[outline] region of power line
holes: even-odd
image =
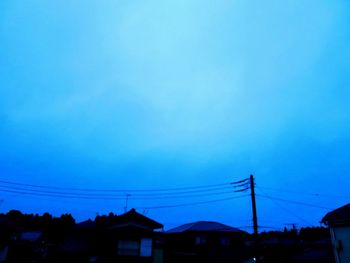
[[[290,200],[274,197],[269,196],[265,195],[260,195],[260,194],[256,196],[258,196],[264,198],[270,199],[272,200],[276,200],[284,202],[291,203],[299,205],[307,206],[311,207],[324,209],[328,210],[332,210],[332,208],[316,205],[308,203],[306,203],[298,201]]]
[[[233,182],[229,183],[233,185],[242,184],[249,184],[249,178],[247,178],[245,179]]]
[[[270,197],[271,202],[272,201],[283,210],[287,212],[288,213],[292,214],[292,215],[300,220],[305,223],[308,224],[312,225],[312,223],[311,223],[307,220],[306,220],[293,212],[287,208],[283,206],[267,194],[262,190],[260,188],[260,187],[257,189],[267,196]]]
[[[174,192],[162,193],[155,193],[137,194],[133,194],[133,196],[156,196],[173,195],[186,194],[193,193],[197,193],[212,192],[220,190],[231,189],[233,188],[230,186],[222,186],[220,187],[213,187],[208,189],[194,190],[178,191]]]
[[[343,198],[350,198],[350,196],[336,195],[324,194],[316,193],[304,192],[295,190],[285,189],[275,188],[271,187],[267,187],[259,186],[260,189],[264,189],[276,191],[280,192],[293,193],[307,195],[318,197],[326,197]]]
[[[107,197],[105,198],[111,197],[115,198],[116,197],[124,197],[126,194],[117,193],[113,194],[85,193],[76,192],[56,191],[49,190],[33,189],[26,187],[9,186],[0,184],[0,191],[3,189],[9,190],[23,191],[27,192],[38,193],[58,195],[84,196],[92,197]],[[229,185],[229,187],[220,187],[209,189],[196,190],[176,192],[172,193],[160,193],[132,194],[133,197],[144,197],[142,198],[152,197],[148,199],[154,199],[162,197],[165,198],[170,198],[174,197],[187,196],[190,194],[198,194],[196,193],[202,194],[206,193],[208,195],[218,194],[222,194],[224,190],[228,189],[232,189]],[[224,193],[229,193],[233,191],[227,191]]]
[[[89,192],[144,192],[176,192],[181,190],[185,190],[202,189],[202,190],[215,188],[216,187],[225,186],[229,186],[233,183],[226,183],[216,184],[206,185],[187,187],[170,188],[156,189],[111,189],[81,188],[77,188],[61,187],[55,186],[39,185],[22,183],[14,182],[10,181],[0,180],[0,183],[8,185],[25,186],[27,187],[38,188],[56,190],[76,191]]]
[[[95,189],[79,188],[57,187],[22,183],[0,180],[0,192],[4,192],[23,195],[34,196],[58,198],[77,199],[100,200],[125,200],[125,193],[130,199],[151,200],[176,198],[190,198],[217,195],[234,195],[232,184],[240,183],[245,180],[236,182],[197,186],[160,189],[136,189],[132,190],[110,189]],[[175,207],[193,206],[226,201],[245,197],[249,195],[243,195],[241,196],[234,196],[218,199],[185,203],[176,204],[141,207],[139,209],[149,210],[154,209],[177,208]],[[232,191],[224,191],[229,189]],[[89,194],[86,192],[93,192]]]
[[[101,200],[121,200],[125,199],[125,194],[124,196],[120,195],[115,196],[107,195],[90,195],[68,194],[39,192],[27,190],[17,190],[19,189],[12,190],[4,189],[0,189],[0,192],[4,192],[17,194],[37,196],[42,196],[58,198],[73,198],[78,199]],[[221,192],[207,193],[203,194],[179,195],[172,196],[144,197],[136,196],[135,198],[132,194],[128,194],[130,200],[149,200],[172,199],[187,198],[204,197],[211,196],[226,195],[234,193],[231,191],[219,191]]]
[[[10,190],[2,189],[1,192],[11,193],[25,195],[35,196],[54,197],[64,198],[71,199],[79,199],[98,200],[118,200],[125,199],[125,197],[96,197],[82,196],[64,195],[58,195],[41,193],[29,192],[20,191],[14,190]]]
[[[213,203],[237,199],[249,196],[250,195],[241,195],[243,196],[238,196],[226,198],[221,199],[211,200],[199,202],[188,203],[172,205],[167,205],[148,207],[139,207],[139,209],[144,209],[148,210],[155,209],[172,208],[188,206],[202,205],[204,204]]]
[[[218,192],[201,194],[181,195],[169,196],[148,197],[138,197],[137,195],[135,199],[134,195],[130,195],[130,199],[149,200],[169,199],[185,198],[202,197],[209,196],[226,195],[231,194],[232,196],[233,192],[231,191],[222,191]]]
[[[259,228],[266,229],[280,230],[281,228],[269,226],[259,225]]]

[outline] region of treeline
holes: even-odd
[[[75,220],[71,214],[63,214],[59,217],[54,217],[48,213],[44,213],[43,215],[33,214],[24,214],[17,210],[12,210],[5,214],[0,214],[0,245],[7,243],[11,240],[18,238],[22,232],[31,231],[36,231],[41,232],[44,239],[53,242],[61,241],[64,237],[76,223]]]
[[[44,213],[43,215],[35,214],[24,214],[17,210],[12,210],[5,214],[0,214],[0,218],[6,218],[19,225],[27,229],[35,230],[40,231],[45,230],[53,226],[62,227],[67,227],[75,225],[75,220],[71,214],[63,214],[59,217],[54,217],[48,213]]]
[[[289,229],[285,228],[284,229],[283,231],[273,231],[263,232],[259,234],[260,239],[264,240],[265,239],[271,239],[271,238],[299,240],[312,241],[319,240],[330,239],[330,233],[328,228],[322,227],[304,227],[299,230],[298,230],[294,228]]]
[[[37,214],[25,214],[17,210],[12,210],[7,213],[0,213],[0,232],[6,236],[6,232],[10,233],[16,230],[39,231],[51,238],[62,236],[74,226],[76,225],[76,221],[72,215],[68,213],[63,214],[59,217],[55,217],[48,213],[47,212],[41,215]],[[259,235],[261,239],[278,238],[283,238],[305,240],[317,240],[330,238],[330,234],[328,229],[323,227],[306,227],[299,230],[294,228],[288,229],[286,228],[282,231],[275,231],[261,232]],[[86,223],[90,223],[90,228],[92,224],[97,228],[106,228],[118,223],[118,215],[111,212],[107,215],[98,215],[92,220],[86,221]]]

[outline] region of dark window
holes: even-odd
[[[137,240],[119,240],[118,243],[118,255],[133,256],[139,256],[140,254],[140,242]]]

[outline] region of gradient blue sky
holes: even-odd
[[[1,0],[0,5],[0,178],[4,180],[53,186],[95,188],[162,188],[222,183],[243,179],[254,172],[258,186],[289,190],[294,192],[263,190],[272,196],[334,208],[349,202],[350,166],[350,2],[343,0],[269,1],[137,0],[75,0],[29,1]],[[31,197],[0,192],[3,202],[0,208],[3,213],[13,208],[28,212],[40,213],[48,211],[54,214],[70,212],[80,221],[108,211],[123,212],[124,201],[92,201]],[[196,220],[215,220],[235,226],[249,226],[251,217],[249,199],[239,199],[225,202],[193,207],[148,211],[148,215],[169,226]],[[259,218],[262,225],[280,227],[287,223],[317,224],[327,210],[276,202],[258,197]],[[130,206],[137,206],[180,203],[185,200],[145,202],[130,200]],[[318,197],[303,193],[320,193]]]

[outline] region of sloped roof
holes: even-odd
[[[199,221],[191,223],[190,223],[179,226],[174,228],[167,231],[167,233],[174,233],[193,232],[230,232],[241,233],[245,232],[241,230],[240,229],[228,226],[217,222],[209,221]]]
[[[137,212],[136,211],[135,209],[131,209],[131,210],[117,217],[117,221],[115,225],[116,228],[118,225],[127,224],[133,224],[131,223],[137,224],[148,227],[148,228],[153,229],[158,229],[163,228],[163,225]]]
[[[350,224],[350,203],[348,204],[343,206],[328,213],[323,217],[322,222],[328,225],[331,224]]]
[[[92,229],[96,227],[96,223],[90,219],[89,218],[88,220],[78,223],[73,227],[76,229]]]

